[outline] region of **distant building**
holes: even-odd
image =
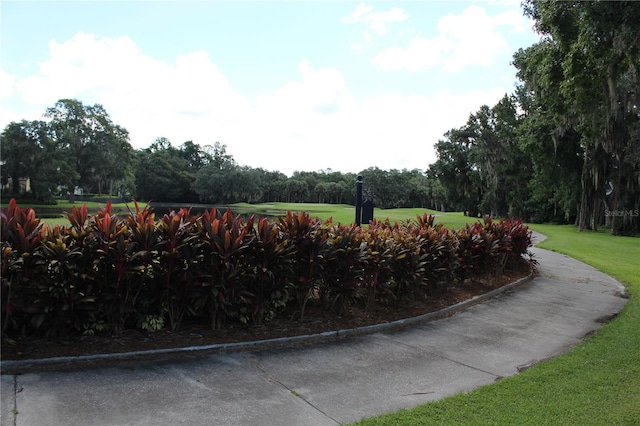
[[[32,191],[31,190],[30,183],[30,178],[20,178],[18,179],[19,185],[19,193],[23,193]],[[10,176],[7,181],[7,183],[3,188],[3,190],[12,190],[13,186],[13,180]]]

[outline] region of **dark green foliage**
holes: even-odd
[[[36,258],[34,267],[40,272],[34,282],[37,298],[33,302],[33,309],[38,313],[31,318],[31,325],[37,328],[45,324],[45,333],[47,337],[65,338],[71,331],[89,329],[96,322],[93,313],[96,299],[92,293],[91,281],[81,279],[83,265],[81,261],[83,253],[79,246],[73,244],[73,235],[63,235],[56,228],[51,232],[44,232],[41,249],[34,254]]]
[[[360,227],[354,225],[331,224],[327,231],[329,236],[326,242],[327,246],[325,252],[324,267],[322,275],[322,284],[320,288],[320,298],[329,304],[329,306],[334,307],[338,315],[342,315],[347,307],[362,296],[363,278],[361,265],[364,260],[364,247],[361,243],[363,234]]]
[[[294,292],[298,304],[300,319],[304,319],[304,313],[307,302],[313,297],[317,297],[323,273],[326,263],[326,252],[327,246],[326,242],[329,236],[319,219],[310,217],[306,212],[295,213],[288,211],[284,217],[279,219],[279,226],[295,253],[293,266]]]
[[[192,274],[201,257],[197,243],[198,235],[195,231],[197,218],[190,216],[188,210],[182,209],[177,212],[173,211],[164,215],[158,223],[158,233],[160,237],[159,246],[159,258],[156,274],[162,278],[161,289],[162,299],[164,303],[163,307],[167,313],[172,331],[178,329],[185,314],[188,310],[195,311],[190,306],[193,295],[192,286],[196,283]],[[145,251],[145,255],[149,252]]]
[[[39,219],[35,218],[35,213],[31,208],[21,209],[12,198],[7,208],[0,209],[0,224],[2,255],[1,279],[2,303],[3,333],[10,327],[14,327],[19,330],[27,325],[30,319],[29,314],[35,310],[34,304],[38,299],[36,288],[38,276],[35,253],[39,250],[42,237],[41,233],[44,228]]]
[[[251,217],[245,220],[228,209],[222,212],[214,208],[195,217],[187,210],[171,211],[158,221],[150,208],[140,209],[138,205],[124,219],[113,214],[109,203],[95,215],[89,216],[85,205],[68,213],[70,226],[49,228],[41,225],[32,209],[21,209],[13,199],[2,211],[2,301],[3,331],[6,337],[36,333],[58,339],[82,333],[92,333],[108,330],[115,334],[134,327],[152,330],[162,328],[166,321],[174,332],[179,329],[185,318],[201,326],[208,322],[213,329],[221,329],[228,322],[261,324],[279,315],[303,317],[306,305],[310,302],[343,316],[352,305],[359,304],[371,311],[379,305],[399,307],[406,301],[428,298],[470,276],[501,272],[511,261],[525,255],[531,243],[531,232],[518,220],[494,222],[489,218],[454,232],[435,224],[434,216],[424,215],[406,223],[373,222],[367,227],[323,222],[305,212],[288,214],[276,220]]]
[[[540,172],[559,167],[563,169],[557,186],[571,185],[571,191],[579,196],[576,221],[580,230],[594,229],[603,224],[611,226],[611,233],[632,235],[640,230],[640,216],[634,214],[640,206],[640,181],[638,177],[640,163],[636,154],[640,119],[638,104],[640,97],[640,39],[637,34],[640,23],[640,6],[639,2],[615,1],[554,2],[534,0],[527,0],[523,5],[525,14],[535,20],[535,27],[541,36],[540,42],[514,55],[514,62],[523,85],[518,90],[527,114],[528,145],[535,150],[546,150],[546,157],[532,157],[537,169],[534,185],[535,191],[542,192],[541,184],[544,177]],[[559,193],[565,206],[574,198],[564,190]],[[554,143],[553,151],[544,147],[550,138]],[[572,163],[576,162],[579,157],[578,178]],[[573,158],[562,155],[569,149]],[[555,206],[567,209],[555,200]]]
[[[48,108],[45,114],[47,121],[27,121],[13,122],[6,126],[2,133],[2,149],[0,156],[2,167],[2,184],[12,183],[9,193],[14,197],[18,196],[48,204],[55,204],[55,196],[68,195],[73,198],[77,186],[87,192],[127,195],[133,188],[134,184],[131,172],[134,151],[130,144],[127,130],[111,121],[110,117],[101,105],[86,106],[74,99],[60,99],[53,108]],[[19,184],[21,180],[30,184],[21,190]]]
[[[113,122],[103,106],[98,104],[88,106],[75,99],[61,99],[51,108],[46,109],[45,117],[50,119],[47,126],[54,149],[49,151],[49,155],[62,156],[69,165],[75,181],[67,182],[67,192],[73,194],[75,187],[80,187],[89,192],[111,194],[128,179],[128,174],[133,158],[133,149],[129,142],[128,131]],[[34,168],[28,176],[32,177],[38,174],[39,168]]]
[[[2,144],[2,150],[0,150],[0,162],[2,166],[2,184],[7,184],[11,179],[11,185],[6,192],[15,197],[20,196],[40,203],[55,204],[54,196],[59,192],[59,188],[73,187],[79,176],[67,152],[61,147],[52,131],[50,124],[43,121],[28,121],[24,120],[20,122],[13,122],[6,126],[1,136]],[[30,191],[22,194],[19,183],[23,178],[29,178]]]
[[[149,149],[137,152],[137,164],[135,170],[137,193],[139,198],[157,201],[172,201],[197,202],[197,196],[190,192],[190,186],[195,176],[195,172],[189,168],[189,161],[180,155],[180,151],[170,146],[160,149]]]
[[[498,217],[507,217],[512,216],[523,217],[528,214],[526,201],[529,197],[529,189],[527,184],[531,179],[532,172],[531,157],[523,151],[518,142],[518,131],[522,118],[517,115],[516,99],[505,95],[494,107],[482,106],[475,114],[471,114],[466,125],[458,129],[453,129],[445,134],[446,140],[439,141],[436,145],[438,160],[430,166],[430,174],[439,180],[445,194],[445,201],[449,209],[466,212],[470,217],[478,217],[485,214]]]
[[[292,298],[294,277],[295,248],[290,239],[287,238],[278,225],[260,216],[255,230],[255,238],[248,252],[247,259],[250,270],[249,277],[249,299],[251,306],[251,316],[254,324],[262,324],[263,320],[272,318],[285,307]]]

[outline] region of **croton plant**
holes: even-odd
[[[317,219],[304,212],[288,212],[282,217],[272,218],[243,216],[213,208],[198,216],[185,209],[171,211],[158,219],[149,206],[142,208],[137,204],[123,217],[113,214],[110,202],[95,214],[89,214],[86,207],[75,207],[67,214],[68,226],[45,226],[32,208],[22,208],[12,199],[7,207],[0,210],[2,259],[1,263],[2,325],[3,337],[37,334],[56,340],[74,334],[108,332],[116,334],[130,328],[179,330],[185,319],[219,330],[232,322],[260,324],[281,315],[304,317],[306,305],[312,303],[339,314],[353,304],[361,304],[366,310],[381,305],[398,307],[415,298],[434,297],[472,274],[500,273],[514,261],[527,254],[531,243],[531,231],[518,219],[476,222],[456,231],[435,223],[435,216],[426,214],[401,224],[374,220],[367,226],[346,225]]]

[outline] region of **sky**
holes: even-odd
[[[449,129],[461,127],[482,105],[494,106],[505,94],[513,94],[517,82],[515,69],[511,64],[513,53],[539,41],[531,21],[523,15],[519,0],[465,1],[205,1],[55,1],[3,0],[0,4],[0,129],[13,121],[43,119],[44,111],[63,98],[77,99],[85,105],[101,104],[115,123],[127,129],[132,147],[143,150],[160,137],[168,138],[175,148],[190,140],[202,147],[220,142],[239,165],[282,172],[290,176],[295,171],[336,171],[355,174],[367,168],[425,170],[437,159],[434,145]]]

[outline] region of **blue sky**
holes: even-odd
[[[385,169],[426,169],[436,158],[433,146],[449,128],[460,127],[483,103],[492,106],[506,93],[512,93],[516,84],[515,70],[510,64],[514,52],[538,41],[531,22],[523,16],[519,0],[370,2],[342,1],[127,1],[4,1],[0,5],[0,127],[12,121],[37,119],[60,98],[75,98],[88,105],[102,104],[114,122],[128,129],[134,148],[147,148],[157,137],[167,137],[175,147],[188,140],[204,146],[220,141],[239,164],[284,172],[322,170],[357,172],[370,166]]]

